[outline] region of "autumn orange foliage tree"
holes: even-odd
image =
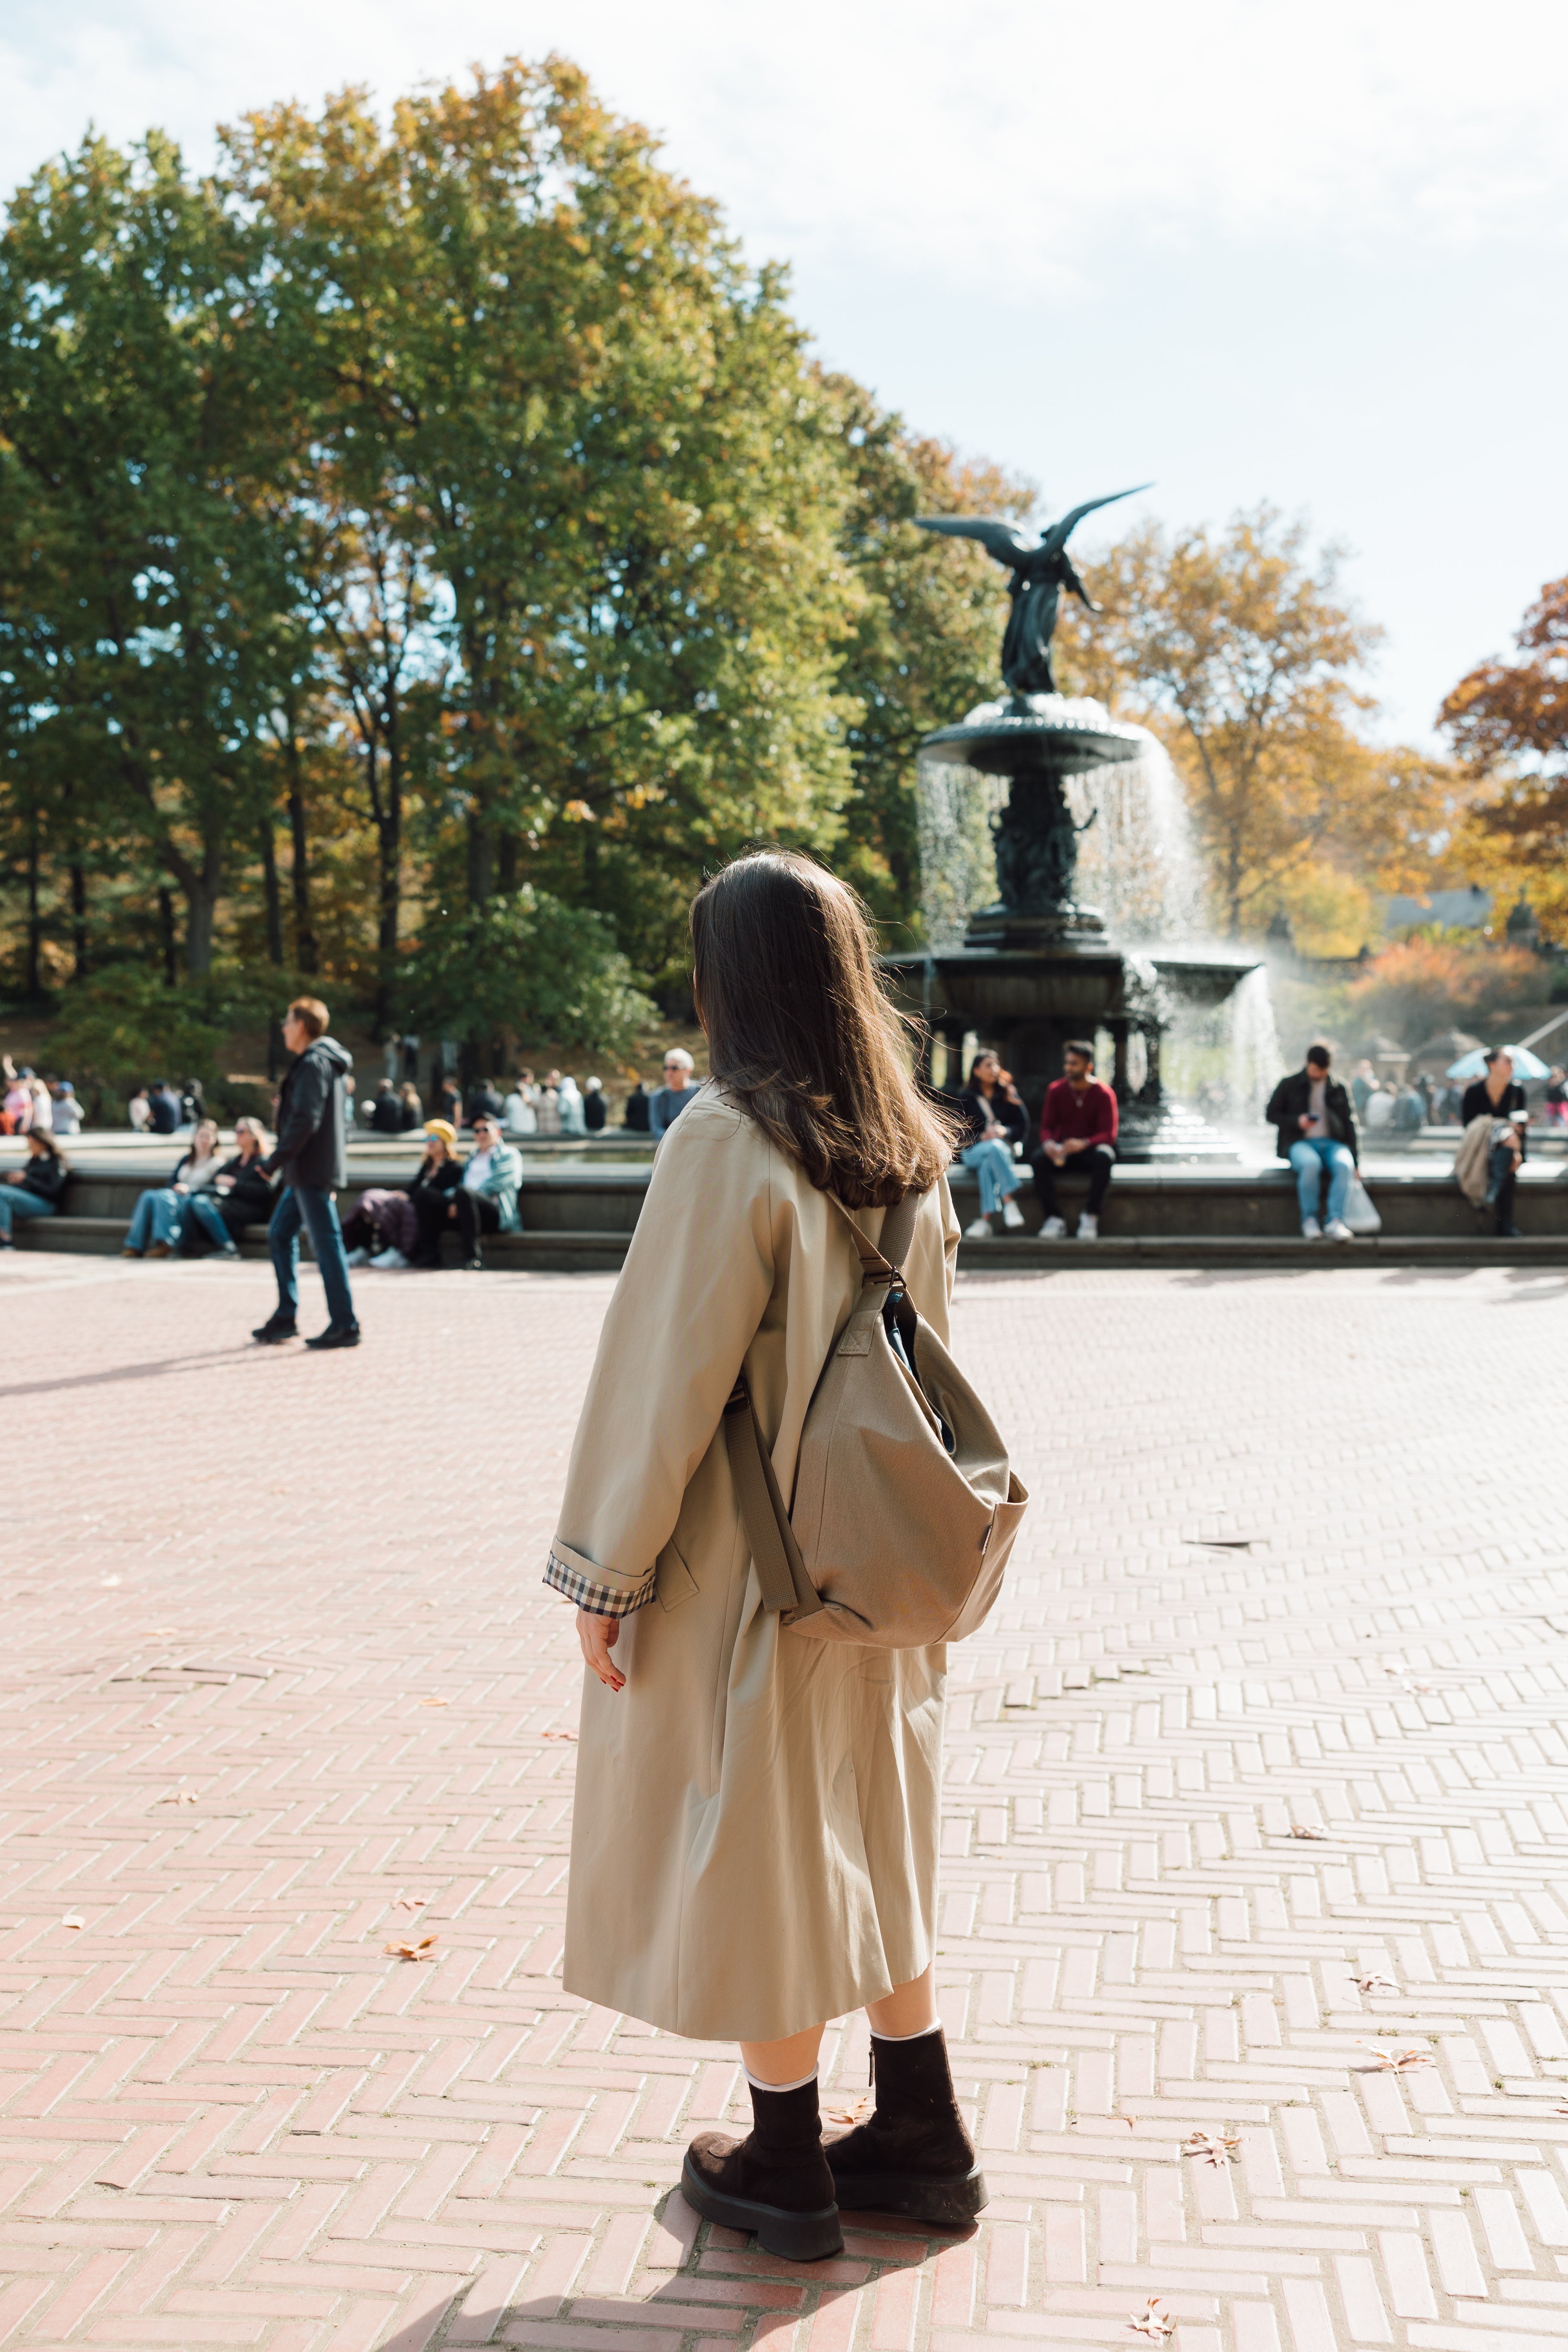
[[[1540,960],[1527,950],[1418,937],[1394,943],[1370,960],[1349,991],[1349,1003],[1365,1030],[1384,1030],[1412,1044],[1449,1024],[1474,1029],[1482,1015],[1504,1015],[1514,1008],[1538,1003],[1543,992]]]
[[[1267,506],[1235,517],[1221,533],[1142,524],[1083,571],[1104,615],[1089,623],[1069,612],[1059,634],[1073,686],[1098,694],[1160,734],[1184,783],[1223,920],[1233,935],[1258,929],[1312,863],[1332,853],[1387,887],[1405,887],[1440,800],[1440,780],[1419,752],[1373,747],[1363,732],[1374,707],[1358,676],[1382,635],[1342,598],[1337,550],[1310,551],[1306,527]]]
[[[1471,807],[1468,829],[1484,866],[1495,862],[1541,877],[1532,894],[1545,907],[1568,907],[1568,577],[1546,583],[1516,633],[1514,659],[1489,658],[1462,678],[1444,702],[1438,718],[1459,759],[1482,791]]]

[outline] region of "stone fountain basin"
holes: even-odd
[[[1066,1024],[1069,1030],[1088,1025],[1122,1010],[1126,961],[1098,924],[1079,937],[1063,936],[1049,944],[949,949],[882,958],[904,1008],[936,1022],[960,1015],[964,1025],[984,1032],[1009,1024],[1047,1017]]]
[[[1233,949],[1167,947],[1156,944],[1131,951],[1146,956],[1163,981],[1183,1004],[1207,1010],[1225,1002],[1250,972],[1258,969],[1264,958]]]
[[[989,1024],[1050,1019],[1074,1028],[1130,1011],[1127,995],[1131,961],[1152,966],[1180,1003],[1205,1010],[1222,1004],[1262,959],[1243,951],[1142,945],[1125,950],[1109,940],[1092,909],[1074,909],[1085,926],[1077,935],[1064,929],[1050,937],[1047,927],[1026,918],[1010,919],[1019,932],[1034,929],[1035,937],[1014,946],[958,947],[883,958],[905,1008],[934,1020],[957,1014],[983,1033]]]

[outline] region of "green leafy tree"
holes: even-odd
[[[343,497],[376,509],[437,583],[433,626],[446,643],[441,761],[428,781],[434,807],[463,835],[460,859],[438,866],[444,889],[478,907],[527,870],[559,893],[607,908],[643,962],[663,961],[704,860],[758,832],[827,844],[851,781],[845,730],[855,713],[836,676],[859,594],[835,536],[847,494],[836,416],[807,367],[777,273],[748,274],[708,205],[661,167],[647,132],[607,113],[577,70],[557,58],[401,103],[384,131],[354,91],[312,120],[292,107],[249,118],[232,140],[231,185],[247,216],[268,223],[287,286],[275,298],[309,329],[323,436]]]
[[[492,896],[484,906],[430,925],[398,972],[398,1001],[426,1030],[475,1047],[529,1034],[565,1046],[624,1052],[657,1019],[655,1005],[634,984],[631,969],[605,918],[590,909],[568,905],[525,884],[510,894]]]
[[[186,901],[186,967],[197,978],[210,971],[229,837],[255,814],[254,744],[275,683],[268,670],[275,614],[289,602],[278,550],[244,485],[268,468],[289,412],[285,359],[271,333],[265,254],[255,234],[209,183],[192,183],[170,143],[155,135],[128,155],[98,140],[40,173],[16,198],[0,248],[0,402],[6,421],[0,505],[22,509],[39,551],[34,572],[51,639],[53,698],[78,759],[114,782],[123,814]]]

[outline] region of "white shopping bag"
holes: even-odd
[[[1344,1212],[1344,1222],[1352,1233],[1358,1235],[1372,1235],[1380,1233],[1382,1225],[1381,1216],[1373,1202],[1358,1172],[1352,1179]]]

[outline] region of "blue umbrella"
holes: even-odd
[[[1510,1044],[1500,1048],[1513,1058],[1513,1077],[1519,1081],[1542,1080],[1550,1077],[1550,1069],[1528,1047]],[[1487,1066],[1484,1050],[1478,1047],[1449,1066],[1446,1076],[1452,1079],[1471,1080],[1484,1076]]]

